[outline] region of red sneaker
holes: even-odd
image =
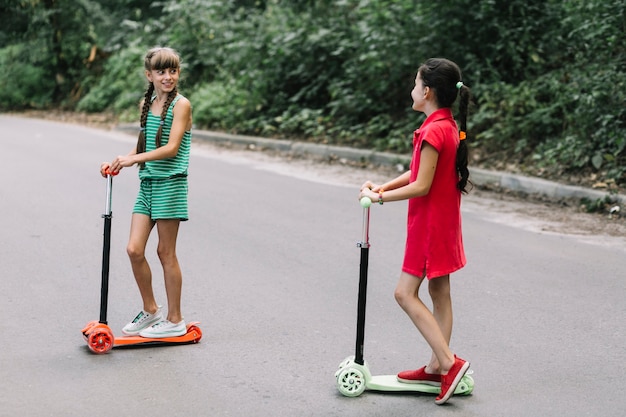
[[[397,380],[404,383],[425,384],[435,386],[441,386],[441,375],[437,374],[430,374],[425,371],[426,367],[425,366],[419,369],[403,371],[397,374]]]
[[[453,394],[457,386],[469,368],[471,363],[455,356],[455,363],[446,375],[441,375],[441,392],[436,398],[435,403],[439,405],[444,404]]]

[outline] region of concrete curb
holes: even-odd
[[[314,155],[320,157],[333,157],[353,161],[368,162],[378,165],[394,166],[400,163],[407,167],[410,162],[410,156],[375,151],[336,146],[307,143],[288,140],[272,139],[202,130],[194,130],[193,139],[222,144],[230,143],[242,146],[254,146],[261,149],[268,149],[298,155]],[[626,194],[614,194],[604,191],[575,186],[566,185],[538,178],[497,171],[491,171],[478,168],[470,168],[472,182],[477,185],[496,187],[512,191],[545,196],[552,199],[586,199],[594,201],[607,199],[613,203],[626,204]],[[138,131],[136,125],[124,124],[117,126],[117,130],[134,134]]]

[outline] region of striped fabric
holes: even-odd
[[[132,213],[137,213],[144,214],[153,220],[166,219],[177,219],[183,221],[188,220],[188,186],[187,177],[178,177],[170,179],[165,179],[157,180],[145,179],[141,181],[140,188]]]
[[[188,220],[188,204],[187,200],[188,190],[187,176],[191,143],[191,131],[185,131],[178,153],[175,157],[161,160],[146,162],[139,172],[139,177],[141,181],[139,192],[133,209],[133,213],[145,214],[153,220],[166,219]],[[149,111],[146,128],[146,152],[156,149],[155,137],[160,123],[160,116],[155,116]],[[168,141],[173,118],[173,107],[181,96],[179,94],[172,102],[168,109],[162,131],[161,146],[165,145]]]
[[[144,166],[139,172],[139,179],[162,179],[187,173],[191,143],[191,131],[185,131],[178,153],[175,157],[161,160],[146,162]],[[147,120],[146,131],[146,153],[156,149],[156,145],[155,138],[161,121],[160,116],[156,116],[149,111]],[[180,93],[172,102],[168,109],[162,131],[161,144],[163,147],[168,141],[173,119],[173,107],[181,96]]]

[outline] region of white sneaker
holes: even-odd
[[[122,329],[122,333],[129,336],[134,336],[139,335],[141,331],[145,329],[162,320],[163,318],[160,305],[157,310],[153,315],[143,310],[140,311],[135,318]]]
[[[182,320],[178,323],[173,323],[167,320],[162,320],[157,323],[139,333],[141,337],[152,338],[158,338],[175,337],[185,335],[187,331],[186,321]]]

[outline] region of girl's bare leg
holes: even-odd
[[[168,300],[168,311],[167,320],[173,323],[178,323],[183,320],[181,309],[182,275],[176,253],[176,246],[177,238],[180,222],[179,220],[157,220],[157,227],[159,241],[157,251],[164,273],[165,287]]]
[[[140,292],[143,302],[143,310],[149,313],[153,314],[157,311],[158,306],[154,297],[152,285],[152,276],[150,267],[145,256],[145,251],[148,239],[154,223],[149,217],[143,214],[133,213],[131,220],[130,236],[127,248],[127,253],[130,259],[132,270]]]
[[[423,278],[418,277],[402,272],[395,291],[395,297],[397,301],[423,336],[431,348],[438,363],[441,373],[446,373],[453,366],[455,359],[453,354],[448,347],[448,342],[435,317],[419,297],[419,289],[422,282]]]
[[[441,277],[435,278],[428,281],[428,287],[433,306],[433,314],[445,339],[448,346],[450,345],[453,323],[453,315],[451,298],[450,293],[450,287],[449,274]],[[425,372],[435,374],[440,373],[440,365],[434,352]]]

